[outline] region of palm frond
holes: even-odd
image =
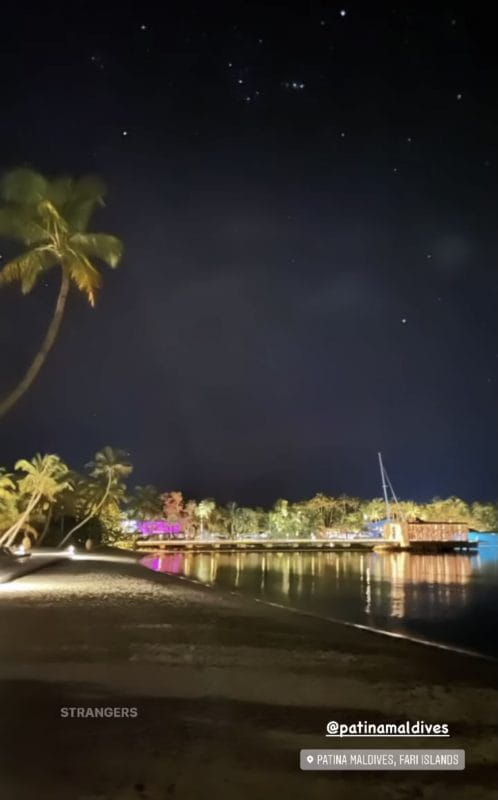
[[[25,168],[19,168],[6,173],[2,179],[0,185],[0,193],[4,200],[11,203],[17,203],[23,205],[36,205],[48,195],[49,183],[41,174],[33,170]]]
[[[75,251],[69,255],[63,257],[62,261],[63,267],[80,290],[86,294],[90,303],[94,308],[95,304],[96,294],[101,285],[101,278],[100,274],[83,253],[78,253]]]
[[[46,247],[40,247],[22,254],[18,257],[8,262],[0,272],[0,286],[17,282],[21,283],[21,290],[23,294],[29,293],[33,288],[41,274],[46,271],[55,264],[57,260],[53,252]]]
[[[16,485],[11,475],[1,470],[0,473],[0,501],[9,501],[13,499],[14,493],[16,489]]]
[[[14,467],[16,471],[22,471],[28,474],[32,474],[36,471],[36,467],[29,460],[25,459],[21,459],[16,462]]]
[[[95,176],[85,176],[73,182],[71,189],[71,194],[64,206],[62,210],[65,218],[71,226],[77,231],[82,232],[86,230],[91,216],[96,208],[104,205],[104,198],[107,190],[103,181],[99,178]]]
[[[36,208],[44,229],[50,232],[55,231],[59,234],[67,233],[69,229],[68,224],[54,204],[49,200],[42,200]]]
[[[98,178],[89,175],[76,180],[69,177],[63,177],[50,181],[32,170],[18,169],[6,174],[0,184],[0,193],[6,202],[0,209],[0,234],[16,238],[32,249],[9,262],[0,273],[0,285],[19,281],[24,294],[31,291],[42,272],[57,263],[61,266],[71,280],[87,297],[91,305],[95,304],[97,292],[101,285],[100,272],[93,260],[97,259],[115,268],[122,257],[123,247],[119,238],[106,234],[94,234],[85,232],[91,214],[97,205],[102,204],[106,189],[104,183]]]
[[[65,205],[69,202],[74,190],[74,180],[68,176],[62,176],[51,181],[48,190],[48,198],[53,205],[59,210],[63,211]]]
[[[33,207],[22,207],[12,204],[8,204],[0,208],[0,235],[21,241],[27,245],[37,244],[48,239],[46,229],[37,218]]]
[[[98,258],[113,268],[117,267],[122,257],[123,251],[123,244],[117,237],[106,234],[77,233],[70,237],[71,245],[80,250],[90,257]]]

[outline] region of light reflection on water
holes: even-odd
[[[190,577],[205,583],[238,590],[247,594],[324,615],[427,638],[491,654],[498,655],[498,643],[495,639],[495,617],[498,607],[498,548],[495,544],[482,545],[478,554],[450,554],[424,555],[404,553],[348,552],[261,553],[251,552],[227,553],[167,553],[144,558],[142,563],[155,570]]]

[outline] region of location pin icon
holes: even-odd
[[[313,759],[313,755],[308,755],[307,757],[307,761],[309,764],[313,763],[314,757]]]

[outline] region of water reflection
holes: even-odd
[[[259,597],[333,617],[428,637],[437,640],[498,654],[498,648],[491,629],[498,602],[498,548],[494,547],[479,555],[426,555],[402,553],[349,552],[263,553],[248,552],[226,553],[172,553],[144,558],[143,563],[153,569],[194,578],[203,582],[236,589]]]

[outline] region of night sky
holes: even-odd
[[[376,451],[381,450],[398,495],[416,500],[455,493],[469,500],[498,497],[498,58],[494,15],[475,3],[441,5],[434,11],[377,3],[350,5],[256,2],[96,5],[73,2],[2,11],[0,58],[3,76],[0,127],[0,170],[27,165],[48,174],[97,172],[109,185],[107,208],[96,213],[91,228],[121,235],[127,249],[120,269],[106,274],[96,311],[74,291],[59,340],[37,382],[18,407],[0,422],[1,463],[41,452],[57,452],[74,466],[82,465],[104,444],[128,449],[135,467],[133,483],[149,482],[190,495],[266,505],[281,497],[297,500],[317,492],[380,495]],[[55,302],[59,277],[55,271],[26,298],[16,286],[0,292],[1,390],[6,391],[20,376],[39,345]],[[2,240],[0,250],[5,260],[16,249]]]

